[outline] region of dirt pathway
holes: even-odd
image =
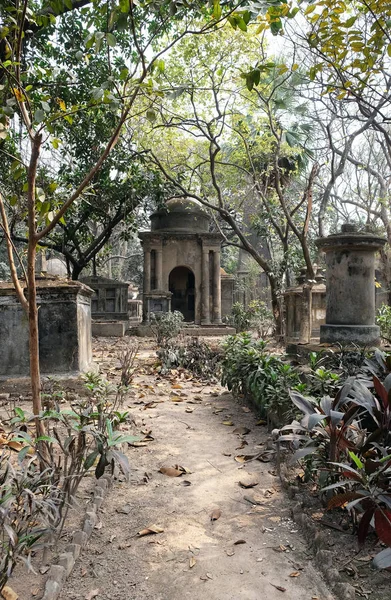
[[[135,380],[139,386],[133,398],[127,403],[138,428],[150,432],[155,440],[140,448],[129,448],[129,458],[132,468],[131,483],[117,482],[101,512],[101,521],[61,595],[61,600],[93,598],[112,600],[273,600],[332,600],[332,596],[310,561],[311,555],[290,518],[286,498],[281,490],[272,462],[251,461],[241,465],[234,457],[243,454],[257,454],[267,449],[267,433],[265,427],[257,425],[256,417],[218,386],[204,388],[193,381],[179,381],[181,388],[172,388],[173,383],[159,378],[151,373],[141,373]],[[169,477],[159,472],[159,468],[180,465],[192,472],[179,477]],[[162,533],[138,538],[137,532],[153,524],[163,529]],[[141,365],[153,361],[154,351],[146,349],[141,356]],[[213,522],[209,516],[217,508],[222,515]],[[239,483],[259,482],[256,487],[245,489]],[[235,429],[245,427],[251,431],[247,434],[235,433]]]

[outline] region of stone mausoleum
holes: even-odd
[[[204,326],[220,326],[224,316],[231,312],[233,297],[233,278],[225,274],[221,267],[220,260],[222,236],[218,233],[210,231],[210,218],[200,205],[189,199],[176,198],[167,202],[165,208],[157,211],[151,215],[151,231],[138,234],[143,245],[144,259],[143,311],[144,322],[148,322],[151,312],[181,311],[186,322]]]

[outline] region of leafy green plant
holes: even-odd
[[[336,483],[323,488],[323,492],[332,490],[339,492],[329,500],[328,506],[329,510],[342,507],[349,511],[359,514],[359,523],[357,531],[359,546],[363,547],[366,539],[371,529],[375,532],[380,540],[389,547],[376,555],[374,559],[374,565],[379,568],[391,568],[391,453],[376,459],[373,455],[362,459],[352,451],[348,453],[353,464],[345,463],[333,463],[333,468],[339,470],[340,480]]]
[[[382,304],[382,306],[378,309],[376,317],[376,324],[380,327],[381,337],[388,342],[391,343],[391,306],[386,304]]]
[[[322,396],[329,394],[334,395],[337,391],[338,387],[340,383],[340,375],[329,370],[319,367],[311,373],[309,377],[310,381],[311,394],[319,394]]]
[[[35,457],[30,457],[13,465],[9,451],[4,450],[0,456],[0,591],[5,586],[18,561],[23,559],[30,567],[31,552],[37,549],[42,542],[55,530],[60,521],[60,514],[59,507],[62,502],[62,492],[56,485],[51,485],[52,473],[48,470],[40,471],[36,463]]]
[[[150,313],[150,326],[154,336],[155,336],[158,346],[163,347],[167,345],[168,341],[178,336],[182,329],[184,317],[181,312],[177,311],[169,312]]]
[[[345,507],[355,520],[359,519],[358,536],[359,544],[363,545],[371,527],[388,547],[375,557],[374,564],[379,568],[387,568],[391,566],[391,408],[391,376],[387,375],[383,383],[374,374],[371,389],[366,379],[352,378],[347,380],[334,399],[324,396],[319,403],[296,392],[291,392],[292,403],[305,415],[300,422],[296,421],[282,428],[279,441],[302,445],[293,455],[292,460],[305,460],[307,477],[312,479],[322,488],[322,492],[337,492],[328,502],[328,509]],[[380,353],[377,357],[381,363],[385,356]],[[385,368],[389,362],[386,357]]]
[[[237,302],[233,304],[231,314],[228,318],[228,323],[235,327],[238,332],[244,332],[252,329],[256,331],[261,338],[272,335],[274,330],[274,320],[272,311],[267,306],[265,302],[257,300],[253,300],[247,308],[241,303]]]
[[[284,363],[282,359],[269,354],[266,350],[266,343],[262,340],[254,340],[249,333],[242,333],[235,336],[229,336],[223,346],[224,352],[222,363],[222,384],[226,386],[236,394],[241,394],[255,403],[265,417],[272,420],[276,423],[286,423],[294,416],[295,412],[292,408],[292,404],[289,397],[289,388],[300,386],[303,390],[303,384],[300,379],[300,375],[291,365]]]

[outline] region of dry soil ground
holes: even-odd
[[[242,464],[234,457],[262,453],[263,460],[268,460],[266,428],[257,424],[257,417],[218,386],[205,386],[194,380],[187,380],[182,373],[173,373],[171,378],[160,378],[151,368],[156,359],[152,342],[143,342],[139,355],[139,365],[133,394],[125,404],[130,411],[138,431],[149,432],[154,439],[141,448],[129,447],[128,454],[132,469],[131,482],[117,481],[100,514],[102,519],[62,593],[61,600],[85,599],[130,600],[297,600],[331,600],[333,596],[310,561],[311,554],[290,517],[289,507],[274,470],[274,463],[256,460]],[[118,344],[110,346],[113,342],[101,340],[95,354],[103,370],[115,377],[115,366]],[[159,472],[160,467],[183,466],[188,472],[179,477],[170,477]],[[151,525],[161,528],[161,533],[138,537],[138,532]],[[240,484],[258,483],[247,490]]]

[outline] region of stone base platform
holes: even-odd
[[[356,344],[362,346],[376,346],[380,345],[380,328],[375,325],[351,325],[329,324],[320,325],[320,339],[321,343],[325,343],[334,344],[338,342],[345,345],[348,344]]]
[[[235,328],[224,325],[205,325],[201,326],[193,325],[188,326],[184,326],[181,332],[184,335],[194,337],[202,336],[205,337],[216,337],[221,336],[234,335],[236,332]],[[153,335],[150,325],[145,323],[133,328],[129,331],[131,335],[135,335],[141,337],[152,337]]]
[[[308,363],[310,353],[314,352],[318,353],[321,352],[324,354],[334,354],[341,351],[341,347],[339,346],[326,343],[322,343],[318,340],[317,342],[308,344],[301,344],[294,342],[288,342],[286,345],[286,353],[290,359],[295,359],[299,364],[304,364]],[[358,345],[343,344],[344,350],[349,350],[355,353],[358,349]],[[369,351],[379,346],[369,345],[365,349]]]
[[[128,325],[128,321],[92,321],[92,337],[123,337]]]
[[[42,387],[44,393],[51,389],[58,387],[69,392],[82,393],[85,389],[85,382],[81,373],[76,371],[61,374],[57,373],[50,374],[46,373],[41,375]],[[30,377],[22,375],[9,377],[5,376],[0,376],[0,402],[10,400],[21,397],[27,400],[31,397],[31,382]],[[85,368],[85,372],[99,372],[99,364],[92,362]]]

